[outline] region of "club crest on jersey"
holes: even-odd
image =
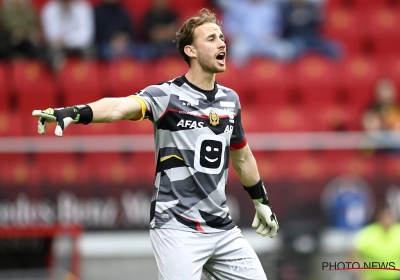
[[[214,126],[217,126],[219,123],[219,115],[213,111],[211,110],[209,114],[210,124]]]

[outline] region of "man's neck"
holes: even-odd
[[[203,70],[192,68],[190,68],[188,72],[185,75],[188,81],[201,89],[206,90],[213,90],[215,85],[215,73],[208,73],[203,71]]]

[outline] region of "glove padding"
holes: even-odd
[[[279,229],[279,224],[277,220],[276,216],[272,211],[269,205],[263,204],[256,200],[253,200],[256,209],[256,213],[252,224],[252,227],[257,229],[256,231],[257,233],[262,235],[263,237],[268,236],[272,238],[277,235],[277,233]]]
[[[79,109],[76,107],[69,107],[65,108],[49,108],[45,110],[34,110],[32,113],[33,116],[39,117],[38,124],[38,134],[46,134],[46,122],[56,122],[57,124],[55,130],[55,135],[59,136],[63,136],[63,131],[72,123],[78,123],[80,115],[79,114]]]

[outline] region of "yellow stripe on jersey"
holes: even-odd
[[[135,99],[140,103],[141,107],[141,112],[139,113],[131,119],[129,120],[136,121],[142,121],[145,116],[146,109],[146,105],[142,98],[141,98],[137,96],[132,95],[128,97],[131,97]]]
[[[160,162],[162,162],[171,158],[176,158],[180,160],[184,161],[183,158],[180,157],[176,155],[171,155],[163,157],[160,159]]]

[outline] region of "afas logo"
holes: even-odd
[[[193,129],[202,128],[204,127],[204,122],[200,122],[189,120],[185,120],[181,119],[178,123],[177,126],[180,127]]]

